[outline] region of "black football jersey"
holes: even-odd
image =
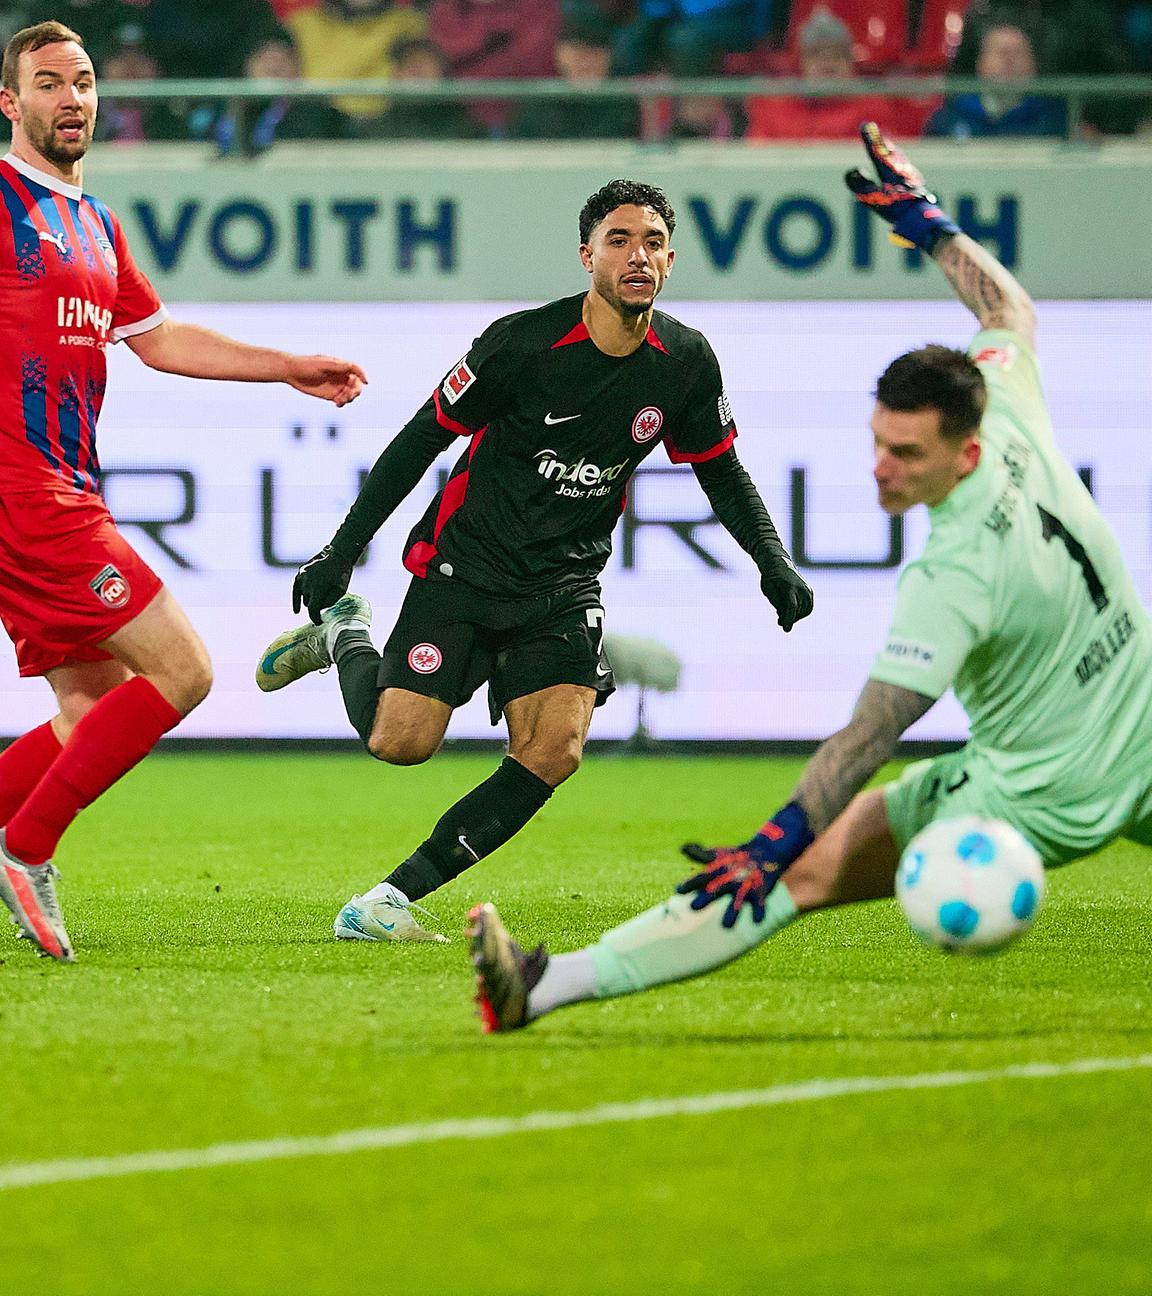
[[[407,540],[404,565],[418,577],[434,572],[460,579],[483,591],[519,597],[549,592],[597,576],[609,557],[612,531],[624,507],[628,482],[639,463],[661,443],[673,463],[699,463],[726,452],[736,435],[716,358],[703,334],[656,310],[645,342],[629,356],[613,357],[598,350],[582,321],[582,294],[496,320],[446,376],[414,420],[429,420],[469,442],[446,483]]]

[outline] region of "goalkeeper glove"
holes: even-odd
[[[752,839],[735,848],[707,848],[693,842],[681,848],[686,857],[710,866],[677,886],[679,894],[695,894],[690,908],[699,911],[723,896],[730,902],[721,922],[726,929],[734,926],[744,905],[750,905],[755,923],[764,921],[766,900],[781,875],[814,840],[805,811],[798,802],[790,802],[766,823]]]
[[[893,227],[888,237],[899,246],[916,247],[930,255],[941,237],[961,233],[959,227],[938,207],[936,196],[926,189],[924,178],[910,160],[885,137],[874,122],[865,122],[860,129],[862,140],[879,178],[878,184],[856,168],[848,172],[844,180],[860,202],[873,210]]]
[[[302,565],[295,576],[292,589],[292,604],[294,613],[299,613],[303,604],[313,624],[320,624],[322,611],[334,604],[347,592],[355,562],[337,553],[330,545],[326,545],[321,551]]]

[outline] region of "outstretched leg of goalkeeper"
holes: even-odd
[[[596,944],[574,952],[551,956],[525,955],[508,939],[511,950],[498,948],[504,931],[490,905],[474,911],[473,955],[480,974],[480,1006],[489,1030],[515,1029],[561,1006],[582,1000],[610,998],[701,975],[738,958],[810,910],[892,896],[899,853],[890,828],[882,791],[874,790],[858,795],[842,815],[811,845],[764,897],[763,916],[758,922],[751,904],[743,905],[730,927],[723,924],[729,906],[724,898],[694,910],[692,894],[677,894],[603,935]],[[502,1013],[502,1004],[489,1001],[517,977],[526,984],[511,986],[511,1012]],[[503,966],[488,966],[499,959]]]

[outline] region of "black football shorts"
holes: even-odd
[[[509,701],[558,684],[582,685],[596,690],[598,707],[616,690],[613,675],[603,651],[603,610],[598,582],[593,581],[545,595],[523,598],[501,598],[478,591],[453,579],[431,576],[412,580],[395,625],[384,648],[377,679],[379,689],[400,688],[443,701],[454,708],[466,703],[481,684],[488,681],[490,718],[496,725]]]

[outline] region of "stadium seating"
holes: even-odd
[[[887,71],[901,62],[907,50],[908,42],[907,0],[869,0],[865,5],[856,0],[793,0],[784,48],[791,58],[796,54],[801,29],[817,9],[823,9],[833,14],[848,26],[854,37],[854,52],[858,71],[866,73]]]
[[[933,72],[943,71],[949,66],[961,39],[965,15],[971,0],[925,0],[916,37],[904,61],[905,67],[910,71]]]

